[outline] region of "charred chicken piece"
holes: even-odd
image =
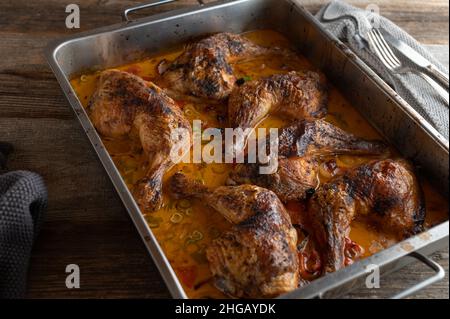
[[[231,64],[241,59],[266,53],[268,50],[256,45],[249,40],[239,35],[228,33],[219,33],[187,46],[183,53],[162,73],[162,79],[166,86],[172,90],[180,92],[184,94],[191,94],[198,97],[209,98],[219,100],[227,98],[234,86],[236,81]]]
[[[291,158],[279,158],[277,171],[273,174],[260,174],[260,164],[237,164],[231,173],[227,185],[244,184],[254,184],[269,189],[275,193],[281,201],[286,202],[293,200],[302,200],[306,198],[308,194],[313,192],[319,183],[318,179],[319,161],[313,157],[295,157]]]
[[[283,205],[272,191],[252,185],[244,185],[232,187],[221,186],[212,191],[196,181],[189,180],[186,176],[177,172],[171,179],[169,183],[173,195],[177,197],[197,197],[216,210],[234,225],[230,231],[224,233],[207,248],[207,257],[218,289],[234,297],[259,298],[269,298],[288,292],[298,287],[299,281],[298,275],[297,234],[291,223],[290,218]]]
[[[320,188],[309,201],[308,218],[311,225],[311,230],[321,250],[324,263],[324,273],[336,271],[345,266],[345,242],[349,234],[351,221],[357,216],[362,216],[382,226],[383,230],[397,234],[400,240],[422,231],[425,214],[425,209],[422,191],[410,165],[402,160],[390,160],[375,161],[361,166],[341,176],[337,177]]]
[[[132,130],[137,132],[144,151],[148,157],[148,169],[144,178],[138,182],[135,188],[135,197],[142,209],[153,211],[161,207],[162,196],[162,178],[165,171],[173,165],[170,156],[170,150],[175,143],[183,144],[186,140],[179,140],[171,136],[171,129],[178,128],[183,128],[191,132],[191,127],[174,101],[159,88],[153,84],[145,81],[139,77],[129,73],[116,70],[109,70],[103,72],[100,76],[97,88],[89,103],[88,112],[95,127],[102,135],[114,138],[130,134]],[[189,145],[185,146],[182,150],[189,150]]]
[[[287,74],[278,74],[260,80],[250,81],[237,88],[231,93],[228,105],[229,119],[230,125],[235,128],[239,127],[243,129],[248,128],[253,128],[269,114],[276,114],[283,115],[293,120],[304,119],[313,119],[325,117],[327,109],[327,94],[324,85],[321,80],[319,74],[309,71],[304,73],[295,72],[291,72]]]
[[[303,200],[317,188],[319,183],[318,176],[319,167],[325,157],[340,154],[381,156],[388,153],[386,145],[379,141],[370,141],[358,138],[323,120],[314,121],[298,121],[287,127],[280,129],[279,134],[278,154],[279,158],[277,171],[273,174],[259,174],[260,164],[238,164],[230,174],[229,184],[253,184],[273,190],[283,202]]]
[[[234,128],[240,128],[244,131],[243,141],[244,145],[235,145],[231,148],[225,150],[226,153],[236,155],[242,152],[253,129],[265,118],[270,114],[276,114],[293,120],[310,119],[310,120],[320,118],[325,116],[327,111],[327,94],[324,85],[321,80],[319,74],[309,71],[304,73],[292,72],[285,74],[278,74],[263,79],[247,82],[240,87],[235,88],[231,93],[228,104],[228,115],[230,125]]]
[[[279,156],[285,157],[300,156],[327,156],[347,154],[352,155],[380,155],[388,152],[387,147],[382,141],[367,140],[357,137],[322,119],[317,120],[305,120],[297,121],[290,125],[281,129],[279,133]]]

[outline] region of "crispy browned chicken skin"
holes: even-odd
[[[191,94],[198,97],[209,98],[220,100],[228,97],[235,84],[236,81],[231,64],[237,60],[265,53],[267,50],[253,43],[247,39],[239,35],[228,33],[219,33],[187,46],[183,53],[174,61],[162,75],[163,80],[168,88],[186,94]]]
[[[228,105],[229,120],[231,127],[249,128],[253,128],[269,114],[276,114],[283,115],[293,120],[304,119],[313,119],[320,118],[326,115],[327,107],[327,93],[319,75],[314,72],[308,71],[303,73],[295,72],[291,72],[287,74],[278,74],[260,80],[250,81],[235,89],[231,94]]]
[[[279,158],[277,171],[273,174],[259,174],[260,164],[238,164],[230,174],[229,184],[254,184],[274,191],[283,202],[305,199],[319,184],[318,175],[319,166],[327,156],[340,154],[363,155],[381,155],[388,152],[386,145],[379,141],[369,141],[358,138],[323,120],[314,121],[299,121],[279,130],[279,137],[278,152]]]
[[[381,225],[384,231],[394,233],[401,239],[421,231],[425,216],[425,207],[422,192],[410,165],[402,160],[389,160],[375,161],[358,167],[320,187],[309,201],[308,216],[310,223],[311,231],[320,247],[323,256],[324,266],[324,272],[333,272],[345,266],[345,240],[349,233],[351,221],[357,216],[363,216]]]
[[[263,79],[247,82],[241,86],[234,89],[231,94],[228,103],[228,116],[231,127],[244,129],[243,145],[234,145],[233,148],[225,149],[226,153],[236,155],[242,153],[247,142],[248,137],[251,131],[265,118],[270,114],[276,114],[293,120],[310,119],[317,119],[325,116],[327,111],[327,93],[319,75],[314,72],[308,71],[303,73],[295,72],[291,72],[287,74],[278,74]]]
[[[308,156],[325,156],[345,154],[358,155],[378,155],[387,152],[387,147],[382,141],[365,140],[345,131],[323,119],[316,120],[306,120],[296,121],[290,125],[279,130],[279,155],[283,157]]]
[[[283,205],[272,191],[252,185],[244,185],[232,187],[221,186],[212,191],[196,181],[189,180],[182,173],[176,173],[170,181],[170,187],[174,196],[179,197],[195,196],[202,199],[205,203],[219,212],[234,225],[231,230],[223,234],[207,248],[207,257],[218,289],[233,297],[262,298],[274,297],[292,290],[298,287],[299,281],[298,275],[297,234],[291,223],[290,218]]]
[[[319,162],[316,158],[310,157],[299,157],[290,159],[282,158],[278,159],[278,167],[276,172],[272,174],[260,174],[260,164],[237,164],[231,173],[227,183],[228,185],[245,184],[254,184],[272,190],[284,203],[293,200],[303,200],[309,192],[313,191],[318,185],[318,176]]]
[[[88,110],[93,124],[102,135],[110,137],[118,137],[129,134],[135,129],[139,137],[144,151],[148,156],[148,168],[145,178],[138,182],[135,188],[135,196],[141,208],[151,210],[160,208],[162,196],[162,178],[165,171],[173,165],[170,156],[170,151],[173,145],[181,140],[171,137],[171,129],[178,128],[183,128],[191,131],[190,125],[174,101],[152,83],[146,82],[139,77],[129,73],[115,70],[102,71],[96,90],[90,101]],[[189,145],[182,149],[189,150]]]

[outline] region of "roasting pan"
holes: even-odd
[[[125,10],[122,15],[125,22],[84,33],[51,43],[46,50],[47,59],[68,100],[112,181],[147,248],[174,298],[188,298],[165,255],[131,195],[69,82],[70,78],[88,71],[99,70],[126,64],[157,53],[198,37],[213,33],[226,31],[238,33],[258,29],[273,29],[285,35],[297,49],[326,74],[328,78],[381,134],[406,157],[424,169],[428,177],[448,200],[449,144],[443,137],[342,43],[322,28],[312,15],[303,8],[299,0],[250,0],[220,1],[191,7],[164,13],[134,21],[129,20],[128,14],[141,8],[163,4],[174,0],[163,0]],[[280,298],[327,298],[338,297],[363,284],[373,267],[379,267],[381,276],[399,269],[415,260],[421,261],[435,272],[433,276],[397,294],[394,298],[404,297],[444,277],[444,269],[426,256],[448,246],[449,226],[447,221],[341,270],[323,277]]]

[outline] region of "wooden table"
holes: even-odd
[[[170,296],[156,268],[144,247],[112,185],[63,95],[43,56],[43,49],[49,40],[77,32],[65,28],[65,6],[71,2],[54,0],[31,1],[23,0],[1,0],[0,5],[0,120],[0,140],[14,143],[16,150],[9,163],[10,169],[25,169],[35,171],[43,176],[49,188],[49,206],[45,222],[32,254],[27,297],[33,298],[102,297],[125,297],[162,298]],[[404,28],[423,43],[448,45],[448,2],[444,0],[413,1],[372,0],[368,1],[350,1],[362,7],[370,3],[378,4],[383,14]],[[122,9],[140,1],[86,0],[77,0],[81,10],[81,30],[87,30],[119,22]],[[386,297],[429,274],[422,266],[416,264],[381,281],[382,289],[376,291],[356,290],[350,297]],[[81,288],[68,290],[65,285],[65,266],[72,263],[79,264],[81,271]],[[418,293],[415,297],[448,298],[448,276],[446,279]],[[434,259],[446,267],[448,273],[448,250],[434,254]],[[326,1],[307,0],[304,5],[313,12],[317,11]],[[190,0],[166,7],[192,5],[196,1]]]

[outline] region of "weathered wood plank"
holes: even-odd
[[[442,44],[448,44],[448,28],[449,24],[448,5],[445,1],[437,0],[424,2],[417,0],[406,0],[392,1],[384,0],[366,1],[353,0],[348,2],[363,9],[369,4],[375,4],[379,6],[381,14],[397,23],[423,43]],[[0,3],[0,29],[2,33],[13,32],[43,34],[51,36],[66,34],[71,34],[75,31],[65,29],[64,24],[66,14],[64,10],[67,3],[63,1],[53,0],[37,1],[15,0],[7,0]],[[81,30],[86,30],[122,21],[120,15],[124,8],[141,3],[137,1],[83,0],[79,1],[81,13]],[[170,4],[147,11],[155,13],[185,6],[197,2],[193,0],[184,0],[174,4]],[[305,0],[303,5],[314,13],[323,5],[329,1],[325,0]]]

